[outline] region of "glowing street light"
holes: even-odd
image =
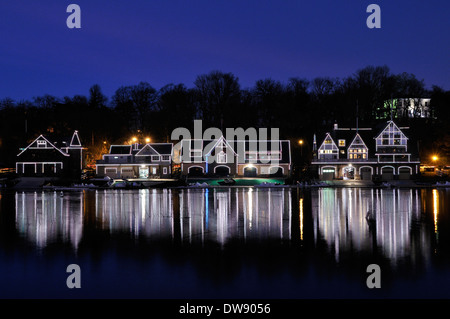
[[[148,137],[145,139],[146,143],[150,143],[151,139],[152,138]]]
[[[438,156],[434,155],[433,157],[432,155],[432,159],[435,163],[438,159]]]
[[[299,146],[300,144],[301,152],[301,157],[302,155],[302,151],[303,141],[301,138],[298,142]]]

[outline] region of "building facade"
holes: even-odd
[[[172,170],[173,144],[169,143],[150,143],[143,145],[139,144],[127,145],[112,145],[108,154],[104,154],[101,159],[96,162],[96,175],[99,177],[109,177],[113,179],[158,179],[171,178]]]
[[[409,128],[399,128],[393,121],[389,121],[382,126],[381,130],[374,130],[370,128],[339,128],[336,123],[333,130],[324,134],[323,142],[315,152],[312,164],[321,180],[378,180],[382,181],[397,180],[407,180],[413,178],[420,173],[420,161],[414,148],[414,143],[411,143],[403,131]]]
[[[52,139],[51,143],[49,138],[40,135],[17,155],[16,166],[16,172],[19,176],[34,177],[61,177],[75,179],[81,178],[81,173],[83,166],[83,148],[77,131],[75,131],[70,139]]]
[[[221,177],[225,176],[236,177],[281,177],[285,178],[289,176],[291,172],[291,164],[290,141],[286,140],[267,140],[263,141],[239,140],[227,141],[223,136],[214,140],[190,139],[185,139],[180,142],[180,146],[176,151],[176,161],[180,166],[181,176],[212,177]]]

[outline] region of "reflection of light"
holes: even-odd
[[[209,210],[208,193],[209,191],[207,187],[205,190],[205,226],[206,230],[208,229],[209,217]]]
[[[436,235],[438,231],[437,222],[437,218],[439,211],[438,201],[439,197],[437,189],[433,189],[432,194],[433,192],[433,207],[434,219],[435,231]]]
[[[299,202],[299,206],[300,214],[299,212],[300,222],[300,239],[303,240],[303,198],[300,198]]]
[[[249,220],[249,227],[251,230],[252,226],[252,205],[253,207],[252,198],[252,194],[253,190],[254,189],[250,188],[248,194],[249,210],[248,208]]]

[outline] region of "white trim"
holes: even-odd
[[[213,171],[215,172],[213,173],[216,173],[216,169],[219,167],[223,167],[228,168],[228,172],[231,173],[231,168],[229,166],[225,165],[217,165],[219,166],[215,166]]]
[[[377,164],[380,162],[373,162],[360,160],[350,161],[341,161],[335,160],[337,161],[331,161],[327,162],[323,161],[312,161],[311,164],[314,165],[325,165],[329,164],[346,165],[350,164],[354,165],[358,165],[363,164],[363,165],[370,164]]]
[[[259,167],[255,166],[255,164],[242,164],[247,166],[243,167],[243,174],[245,173],[245,169],[248,168],[254,168],[256,169],[256,173],[258,176],[258,168]],[[256,165],[258,165],[257,163]]]
[[[272,168],[281,168],[283,176],[284,174],[284,167],[280,166],[269,166],[268,171],[269,175],[271,175],[271,172],[270,172]]]
[[[168,170],[167,167],[163,167],[163,175],[164,175],[168,174]]]
[[[414,174],[413,173],[413,171],[412,167],[408,166],[399,166],[398,169],[398,174],[400,174],[400,169],[403,168],[408,168],[410,171],[410,175]]]
[[[190,169],[196,167],[201,168],[202,169],[202,173],[204,173],[204,169],[205,171],[204,167],[197,165],[193,165],[195,166],[190,166],[188,169],[188,175],[190,170]]]
[[[78,132],[79,131],[75,130],[73,135],[72,136],[71,141],[69,145],[70,148],[79,147],[77,148],[82,147],[80,138],[79,137]],[[76,134],[79,144],[77,145],[73,144],[74,137]]]
[[[216,142],[213,146],[209,151],[209,152],[205,154],[205,156],[209,156],[211,153],[216,147],[219,143],[220,141],[224,142],[226,147],[230,148],[235,155],[237,155],[237,153],[235,151],[224,137],[225,136],[221,136]],[[204,147],[203,150],[201,151],[204,151]],[[209,147],[209,144],[208,145]]]
[[[50,142],[41,134],[40,136],[39,136],[31,143],[24,149],[18,154],[16,155],[19,156],[23,153],[28,149],[30,148],[33,149],[51,149],[51,146],[50,148],[46,147],[47,148],[37,147],[31,147],[32,144],[36,142],[37,144],[37,140],[41,138],[42,137],[46,142],[52,146],[52,148],[56,149],[58,151],[63,155],[69,157],[70,155],[65,153],[60,149],[55,146]]]
[[[154,155],[142,155],[139,153],[143,152],[143,151],[147,146],[153,150],[157,155],[160,155],[160,153],[155,150],[150,144],[151,143],[147,143],[147,144],[143,146],[141,150],[140,150],[134,155],[137,156],[156,156]]]
[[[359,167],[359,168],[358,172],[360,176],[361,174],[361,169],[364,168],[369,167],[371,170],[371,175],[373,175],[373,167],[371,166],[366,165]]]

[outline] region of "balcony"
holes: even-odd
[[[344,163],[357,163],[372,162],[376,162],[377,160],[376,158],[358,159],[354,159],[341,158],[337,159],[314,159],[313,158],[312,163],[319,162],[325,162]]]

